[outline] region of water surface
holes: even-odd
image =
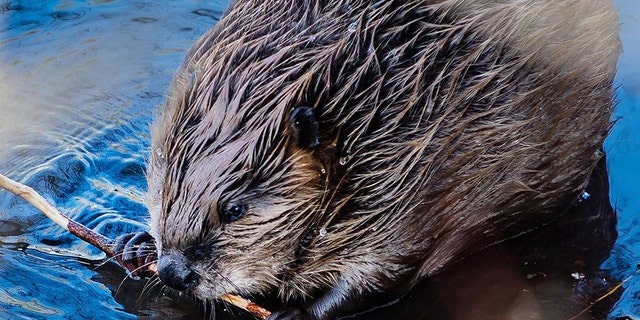
[[[227,5],[227,1],[1,1],[0,20],[0,172],[32,186],[62,211],[78,221],[109,237],[146,228],[147,210],[141,199],[147,185],[143,174],[150,139],[148,129],[156,109],[164,100],[166,90],[173,74],[191,43],[215,23]],[[41,214],[22,201],[3,192],[0,198],[0,318],[90,319],[98,315],[105,318],[133,318],[135,314],[155,313],[140,306],[142,287],[120,287],[125,275],[111,264],[100,267],[104,255],[46,220]],[[170,313],[171,308],[165,307],[159,314]]]

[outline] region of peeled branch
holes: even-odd
[[[113,257],[114,253],[112,249],[113,240],[95,232],[85,226],[74,221],[61,213],[32,188],[8,178],[0,173],[0,186],[10,192],[21,197],[39,210],[46,216],[61,227],[73,234],[82,240],[91,244],[102,251],[109,257]],[[224,294],[220,299],[242,309],[250,313],[255,317],[259,319],[265,320],[270,316],[271,312],[252,302],[236,295],[228,294]],[[155,274],[157,273],[157,266],[155,262],[146,266],[147,270]]]

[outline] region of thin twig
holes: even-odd
[[[63,228],[83,240],[93,245],[105,253],[111,258],[114,254],[111,247],[111,240],[104,236],[94,232],[64,215],[48,202],[43,197],[30,187],[12,180],[1,174],[0,175],[0,186],[9,191],[19,196],[41,211],[44,215]]]
[[[83,225],[74,221],[63,214],[48,202],[32,188],[8,178],[0,173],[0,186],[10,192],[21,197],[39,210],[46,216],[54,222],[80,239],[93,245],[105,253],[109,257],[113,257],[114,253],[112,249],[112,240],[102,235],[95,232]],[[221,299],[250,313],[258,319],[265,320],[270,316],[271,312],[250,301],[238,296],[229,294],[224,294]],[[147,270],[157,274],[157,267],[156,263],[152,263],[147,266]]]

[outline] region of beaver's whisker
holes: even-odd
[[[148,279],[147,280],[140,293],[140,297],[138,298],[142,299],[143,296],[150,294],[152,290],[154,290],[157,285],[162,283],[156,274]]]
[[[157,261],[152,261],[145,263],[139,266],[133,270],[131,270],[130,274],[138,273],[136,272],[142,270],[149,268],[147,267],[157,264]]]
[[[114,296],[117,296],[119,293],[119,291],[126,280],[130,278],[130,277],[131,276],[127,275],[120,281],[119,285],[116,288],[115,293],[114,291]]]

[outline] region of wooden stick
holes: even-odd
[[[93,245],[111,257],[115,256],[112,247],[112,240],[104,236],[93,231],[85,226],[74,221],[61,213],[32,188],[8,178],[0,173],[0,186],[10,192],[21,197],[39,210],[46,216],[54,222],[80,239]],[[270,316],[271,312],[250,301],[238,296],[229,294],[224,294],[221,299],[250,313],[258,319],[265,320]],[[153,263],[146,268],[157,274],[157,265]]]
[[[32,188],[12,180],[1,174],[0,175],[0,186],[9,191],[19,196],[41,211],[44,215],[63,228],[83,240],[88,242],[107,254],[111,258],[114,253],[112,250],[110,239],[99,234],[72,220],[61,213]]]

